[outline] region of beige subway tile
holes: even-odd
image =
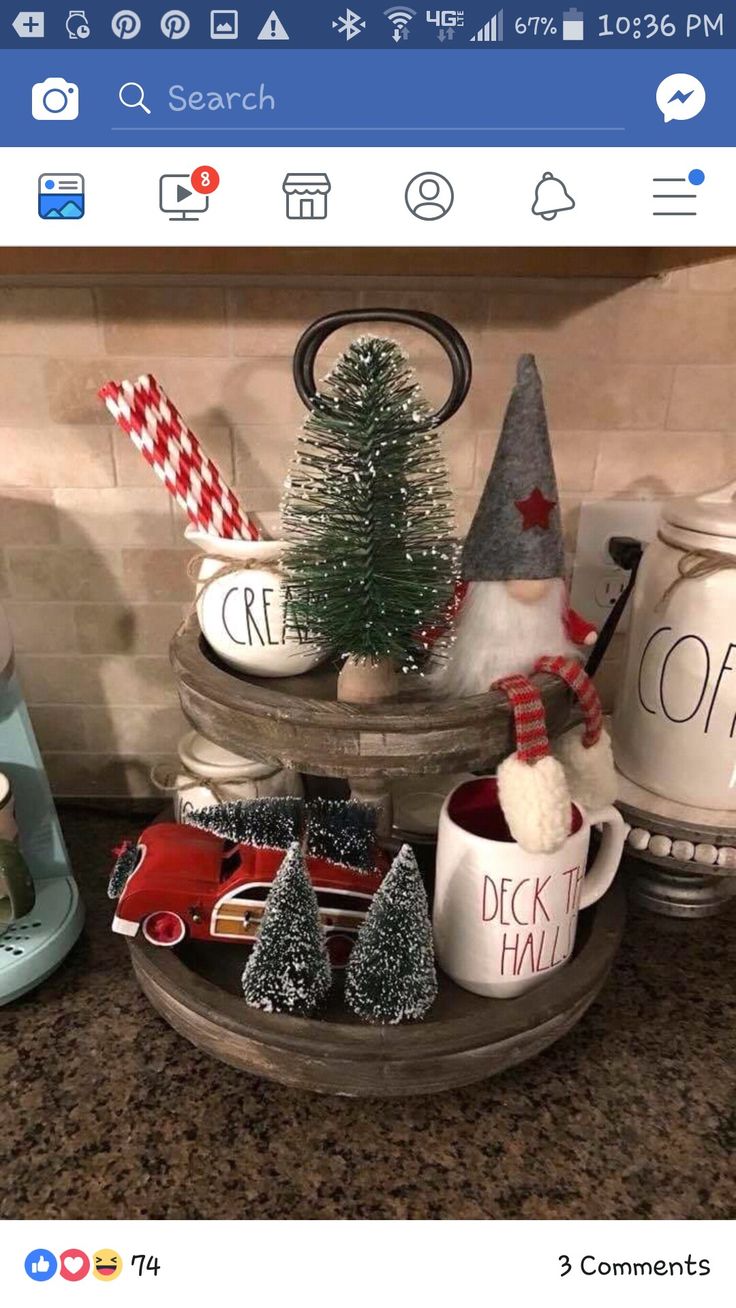
[[[432,313],[448,321],[462,334],[477,361],[482,357],[480,350],[483,333],[489,314],[490,293],[487,286],[482,284],[450,285],[436,288],[432,286],[398,287],[393,283],[370,283],[365,287],[361,298],[363,307],[389,307],[411,312],[415,311]],[[419,327],[378,320],[365,326],[364,331],[394,340],[403,348],[411,362],[428,359],[438,363],[445,358],[442,346],[428,333]]]
[[[138,754],[143,756],[175,753],[179,739],[190,728],[179,707],[151,707],[145,708],[111,706],[98,708],[91,707],[81,710],[86,736],[86,748],[93,752],[127,755]]]
[[[70,656],[57,657],[28,654],[19,659],[19,674],[29,703],[73,704],[172,705],[178,702],[173,677],[167,658],[111,656],[94,657]]]
[[[680,294],[669,296],[653,293],[646,296],[625,294],[620,297],[620,318],[613,348],[616,358],[633,362],[690,363],[721,363],[736,360],[736,317],[728,297],[703,294]]]
[[[122,355],[93,358],[87,360],[51,359],[45,364],[51,417],[56,422],[82,424],[113,422],[98,395],[99,389],[109,380],[137,379],[142,374],[153,374],[194,430],[205,421],[211,426],[223,425],[219,409],[225,376],[233,365],[226,359],[193,357],[181,358],[148,355],[142,352],[135,356]]]
[[[74,706],[36,705],[31,707],[30,714],[34,730],[40,749],[44,752],[50,750],[69,752],[83,751],[88,748],[85,731],[84,720],[85,710]]]
[[[25,356],[21,357],[0,357],[0,395],[2,399],[0,410],[3,423],[10,428],[36,426],[48,423],[49,411],[45,381],[45,364],[38,358]]]
[[[694,432],[648,431],[630,433],[610,432],[601,438],[599,455],[594,482],[594,492],[617,496],[658,499],[670,495],[703,490],[725,480],[728,474],[724,439],[718,435],[705,435]]]
[[[305,417],[305,409],[297,394],[291,375],[291,361],[286,358],[260,358],[241,362],[228,370],[224,378],[221,399],[222,406],[229,422],[236,426],[249,425],[299,425]]]
[[[245,506],[252,502],[249,498],[251,490],[263,488],[281,488],[296,446],[299,430],[297,424],[288,424],[281,426],[244,426],[236,429],[233,434],[237,484],[239,489],[246,488],[242,492],[242,501]]]
[[[663,426],[672,384],[672,369],[662,366],[645,366],[588,361],[583,368],[574,360],[566,361],[551,359],[543,368],[545,395],[551,430],[650,429]]]
[[[727,259],[719,258],[708,262],[705,257],[708,252],[704,251],[704,263],[689,268],[688,273],[689,285],[694,291],[713,292],[731,292],[736,291],[736,255]]]
[[[6,550],[10,578],[11,594],[15,600],[87,600],[114,601],[119,595],[121,565],[120,554],[112,550],[13,547]]]
[[[63,654],[77,650],[77,638],[73,618],[72,606],[65,602],[52,603],[19,601],[8,601],[3,606],[12,630],[16,652]]]
[[[736,427],[736,366],[687,366],[683,365],[676,370],[666,427],[676,430],[695,431],[734,431]]]
[[[0,544],[21,544],[40,545],[53,544],[60,539],[58,516],[50,491],[27,488],[5,488],[0,491]]]
[[[256,357],[292,356],[299,338],[312,321],[334,311],[357,308],[359,297],[357,289],[338,285],[321,289],[305,287],[266,286],[235,288],[229,292],[229,308],[233,352],[237,355]],[[360,325],[342,330],[331,337],[327,347],[333,355],[341,352],[360,331]]]
[[[192,598],[194,593],[194,584],[187,575],[187,562],[194,552],[190,547],[186,549],[124,549],[122,554],[124,596],[131,602],[142,601],[186,601]]]
[[[167,491],[150,466],[126,435],[118,427],[112,426],[112,445],[118,486],[126,487],[156,488],[161,496],[170,498]],[[195,433],[206,455],[217,464],[223,478],[231,483],[234,475],[231,432],[227,427],[197,427]],[[182,531],[186,523],[186,515],[177,508],[176,512]]]
[[[619,298],[603,283],[581,292],[571,280],[567,290],[538,290],[535,281],[525,287],[518,282],[515,290],[502,290],[491,295],[489,324],[483,335],[482,353],[477,362],[480,369],[486,357],[516,359],[520,354],[531,353],[547,358],[598,359],[610,354],[615,340],[619,310]]]
[[[87,355],[99,351],[99,341],[94,304],[91,290],[83,288],[55,287],[11,287],[0,289],[0,355],[46,355],[56,353],[66,355]]]
[[[171,640],[182,619],[186,604],[148,603],[93,604],[74,605],[70,616],[76,645],[84,654],[144,654],[167,655]]]
[[[114,485],[114,471],[109,430],[105,426],[84,428],[66,427],[47,427],[24,428],[0,427],[0,485],[20,487],[104,487]]]
[[[54,500],[58,513],[61,544],[78,546],[147,545],[169,544],[175,542],[169,494],[162,485],[156,484],[147,489],[130,488],[90,489],[58,489],[54,491]]]
[[[60,798],[116,798],[120,797],[143,798],[158,794],[150,778],[151,768],[156,762],[167,768],[173,767],[174,761],[171,756],[136,758],[115,757],[108,754],[74,754],[49,752],[44,756],[47,773],[54,794]]]
[[[98,292],[105,346],[113,354],[131,354],[137,356],[149,351],[152,355],[195,356],[225,355],[229,352],[225,311],[225,291],[219,288],[193,285],[148,287],[130,285],[104,288]]]
[[[441,432],[441,444],[446,461],[451,488],[456,492],[463,492],[472,488],[475,469],[477,440],[475,434],[451,421]]]
[[[10,594],[10,584],[6,558],[4,553],[0,553],[0,597],[4,599]]]

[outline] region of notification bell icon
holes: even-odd
[[[545,172],[541,180],[537,183],[534,203],[532,207],[532,213],[548,221],[553,220],[559,212],[574,209],[575,203],[564,183],[550,172]]]

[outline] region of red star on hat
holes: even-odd
[[[556,501],[547,500],[539,488],[537,486],[525,500],[515,501],[515,505],[522,515],[523,521],[522,530],[526,531],[534,527],[539,527],[544,530],[550,529],[549,516],[556,505]]]

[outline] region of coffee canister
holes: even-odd
[[[211,742],[197,732],[191,731],[180,740],[178,750],[181,766],[166,788],[173,792],[175,820],[184,824],[191,812],[221,803],[275,796],[303,796],[303,787],[300,774],[292,769],[284,767],[275,760],[253,760],[236,755]]]
[[[682,804],[713,810],[736,810],[736,487],[736,482],[694,498],[674,499],[664,506],[656,538],[645,550],[634,588],[623,679],[617,694],[613,736],[616,765],[622,774],[646,790]]]

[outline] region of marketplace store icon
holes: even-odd
[[[328,195],[331,189],[329,177],[324,173],[307,174],[303,173],[288,173],[284,179],[283,190],[286,195],[286,217],[291,220],[319,220],[328,218]]]

